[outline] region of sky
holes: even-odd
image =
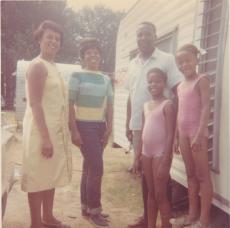
[[[137,1],[138,0],[67,0],[67,5],[76,11],[86,6],[93,7],[98,4],[101,4],[115,11],[123,11],[127,12]]]

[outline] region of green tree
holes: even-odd
[[[97,6],[94,8],[84,8],[80,11],[76,12],[66,7],[66,1],[43,1],[40,0],[36,1],[1,1],[2,23],[1,21],[2,29],[1,41],[2,47],[1,57],[2,61],[1,82],[2,96],[5,100],[8,108],[12,108],[15,91],[15,78],[11,75],[16,69],[16,64],[19,59],[30,60],[38,54],[39,50],[38,46],[33,40],[32,36],[33,32],[42,21],[46,19],[52,20],[62,25],[64,29],[64,42],[57,58],[57,62],[68,63],[75,63],[79,61],[78,52],[78,46],[81,39],[86,36],[92,36],[98,38],[101,42],[103,49],[103,57],[102,70],[106,72],[113,72],[115,63],[115,49],[117,32],[120,20],[125,13],[119,12],[115,12],[101,5]]]
[[[124,14],[123,12],[115,12],[108,8],[102,5],[98,5],[93,8],[87,8],[89,7],[84,8],[76,13],[70,10],[67,10],[66,15],[66,21],[67,25],[71,30],[77,44],[78,44],[82,37],[90,36],[95,37],[100,41],[102,46],[103,56],[102,70],[106,72],[113,72],[115,65],[115,55],[116,41],[117,33],[120,21]]]
[[[35,29],[42,21],[46,19],[51,19],[63,25],[64,17],[65,2],[61,1],[1,1],[1,5],[2,19],[1,23],[2,29],[1,43],[2,45],[1,58],[2,62],[1,63],[2,67],[1,76],[1,87],[2,89],[1,94],[5,101],[7,108],[12,108],[14,99],[16,82],[12,74],[16,69],[16,64],[18,60],[22,59],[29,60],[36,56],[38,52],[38,46],[36,46],[32,38],[32,34]]]

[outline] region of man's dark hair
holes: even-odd
[[[152,28],[153,32],[156,33],[156,27],[153,23],[146,21],[142,21],[144,22],[139,23],[139,26],[144,25],[146,25]]]

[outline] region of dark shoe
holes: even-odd
[[[82,210],[82,212],[81,212],[83,217],[87,219],[89,219],[90,215],[86,210]]]
[[[90,215],[90,219],[91,223],[97,226],[104,226],[102,227],[108,226],[108,223],[105,219],[101,214],[97,214],[95,215]]]
[[[128,228],[147,228],[147,223],[145,219],[143,218],[145,217],[141,217],[137,219],[137,221],[132,224],[130,224],[129,223]]]

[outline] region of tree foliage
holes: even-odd
[[[66,7],[65,1],[1,1],[2,21],[2,31],[1,38],[2,50],[1,55],[2,61],[1,82],[2,94],[8,106],[12,106],[15,92],[15,77],[12,77],[12,73],[16,70],[16,65],[17,61],[22,59],[29,60],[35,57],[39,52],[38,44],[33,41],[32,36],[33,32],[42,21],[46,19],[52,20],[62,25],[64,29],[64,42],[57,58],[57,62],[68,63],[74,63],[79,60],[78,53],[79,42],[83,37],[90,36],[98,38],[101,42],[103,49],[103,57],[102,70],[108,72],[114,72],[115,56],[115,49],[117,32],[120,20],[124,14],[123,12],[115,12],[101,5],[97,6],[94,8],[84,8],[77,12],[75,12],[71,9]]]

